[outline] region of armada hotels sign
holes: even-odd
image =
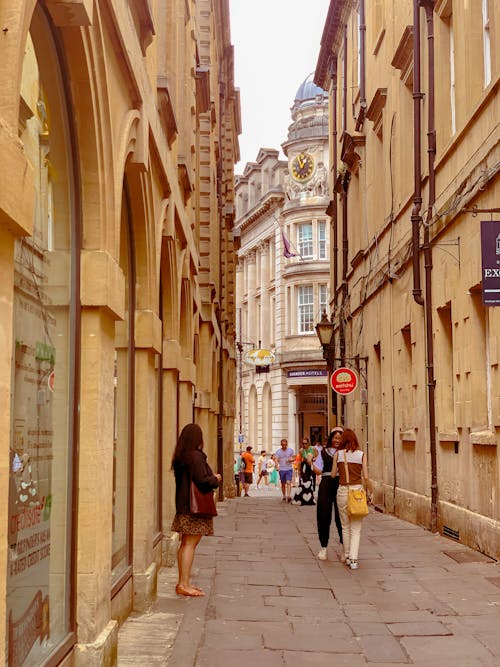
[[[481,239],[482,261],[482,298],[484,306],[493,306],[500,305],[500,221],[481,221]]]

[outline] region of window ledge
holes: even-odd
[[[469,433],[469,440],[470,444],[477,445],[497,446],[497,437],[495,432],[488,430],[483,430]]]
[[[443,430],[438,433],[438,438],[440,442],[459,442],[460,438],[458,430],[452,429],[448,430]]]
[[[400,437],[401,441],[406,442],[416,442],[417,438],[417,433],[415,429],[409,429],[404,431],[400,431]]]

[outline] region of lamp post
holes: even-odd
[[[334,332],[335,326],[333,321],[328,319],[326,310],[323,310],[321,321],[316,324],[315,330],[323,349],[323,357],[326,362],[329,380],[332,373],[335,360],[335,353]],[[336,394],[334,397],[332,392],[331,400],[328,400],[328,429],[330,429],[330,404],[333,408],[334,400],[336,409]]]
[[[242,446],[243,430],[243,379],[242,375],[243,369],[243,345],[250,345],[254,346],[254,343],[250,341],[237,341],[235,342],[238,352],[238,360],[239,358],[238,371],[239,401],[239,445]],[[240,327],[240,337],[241,335],[241,325]]]

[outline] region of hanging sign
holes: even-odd
[[[266,349],[261,348],[259,349],[253,349],[246,352],[244,356],[244,360],[246,364],[257,366],[268,366],[275,362],[275,356],[273,352]]]
[[[356,373],[348,367],[340,367],[332,373],[330,381],[332,389],[337,393],[343,395],[349,394],[355,390],[358,383],[358,379]]]
[[[500,305],[500,221],[481,221],[481,241],[482,263],[482,298],[484,306],[493,306]]]

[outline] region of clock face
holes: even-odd
[[[299,153],[293,160],[291,166],[291,172],[294,178],[301,181],[308,179],[312,175],[314,167],[314,162],[313,158],[310,154],[306,153]]]

